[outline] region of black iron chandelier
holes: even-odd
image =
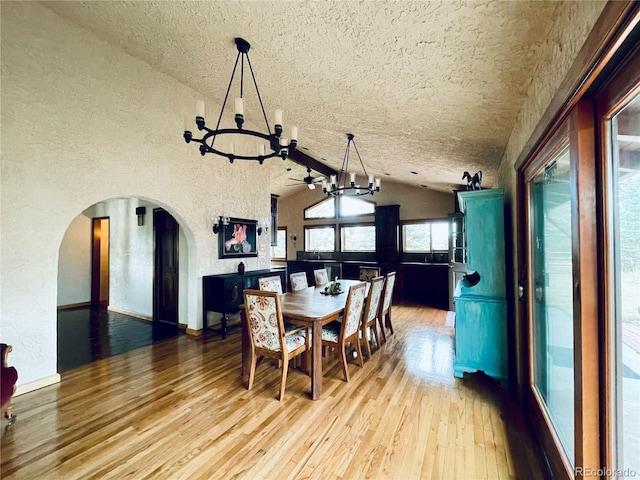
[[[368,175],[365,168],[354,140],[354,135],[350,133],[346,134],[348,140],[341,169],[338,176],[331,175],[329,181],[323,180],[322,184],[323,192],[330,196],[335,196],[344,195],[355,196],[372,195],[376,192],[380,192],[380,178],[376,178],[372,175]],[[364,176],[368,183],[364,186],[356,184],[356,172],[349,172],[349,153],[352,144],[358,157]],[[347,183],[347,173],[348,172],[349,180]]]
[[[195,123],[199,130],[204,132],[202,139],[193,138],[193,134],[189,126],[190,120],[185,121],[184,139],[188,144],[192,141],[200,144],[199,149],[202,156],[209,152],[228,158],[231,163],[235,160],[257,160],[261,165],[265,159],[278,156],[285,160],[290,151],[296,149],[298,131],[297,127],[292,127],[290,138],[282,136],[283,130],[283,113],[281,109],[275,110],[274,127],[273,134],[269,125],[255,77],[248,54],[251,45],[243,38],[235,38],[238,53],[226,93],[216,128],[213,130],[206,126],[204,115],[204,101],[198,101],[196,105],[196,112]],[[243,87],[245,60],[251,74],[266,126],[267,133],[247,129],[243,129],[244,113]],[[217,137],[230,134],[252,136],[266,141],[267,149],[264,144],[259,144],[258,149],[255,155],[242,155],[234,152],[233,143],[229,144],[229,151],[220,150],[215,141]],[[240,96],[235,99],[235,121],[237,128],[226,128],[220,129],[220,125],[229,94],[238,65],[240,62]]]

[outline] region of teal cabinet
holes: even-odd
[[[480,273],[480,281],[474,287],[463,281],[459,284],[454,297],[456,317],[455,322],[455,346],[454,375],[461,378],[464,373],[482,371],[506,386],[508,380],[506,322],[506,288],[505,265],[503,189],[490,189],[457,193],[461,211],[464,215],[466,240],[467,270]]]

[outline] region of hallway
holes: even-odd
[[[62,373],[98,360],[114,356],[152,344],[156,341],[162,340],[178,334],[178,329],[173,328],[169,331],[155,332],[151,321],[107,310],[103,307],[64,309],[58,312],[57,332],[58,346],[58,372]]]

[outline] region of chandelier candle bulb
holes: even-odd
[[[244,114],[243,107],[243,98],[241,97],[237,97],[239,98],[235,98],[235,114],[238,115],[242,115]]]
[[[373,175],[369,175],[368,181],[370,188],[373,186],[374,182],[374,177]]]
[[[295,127],[295,126],[291,128],[291,140],[293,141],[297,141],[298,139],[298,127]]]
[[[350,182],[353,186],[355,183],[355,179],[356,175],[355,172],[350,172]]]
[[[259,147],[259,154],[260,156],[264,156],[265,154],[265,146],[262,144],[260,144]]]
[[[191,118],[189,115],[185,114],[184,117],[184,132],[191,132],[191,128],[192,124]]]
[[[274,121],[275,125],[277,125],[282,126],[283,122],[283,113],[282,109],[277,109],[275,110]]]
[[[204,118],[205,106],[204,102],[202,100],[198,100],[196,103],[196,117],[199,117]]]
[[[375,181],[375,186],[378,191],[380,188],[381,180],[380,178],[376,178]]]
[[[336,186],[337,179],[336,175],[331,175],[330,178],[330,182],[332,186]]]

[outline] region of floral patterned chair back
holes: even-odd
[[[282,284],[280,276],[273,276],[269,277],[263,277],[258,280],[259,290],[266,291],[275,292],[279,294],[283,294]]]
[[[383,310],[388,311],[391,305],[391,303],[395,279],[396,272],[392,272],[387,274],[386,285],[384,295]]]
[[[323,269],[314,270],[314,278],[316,286],[319,285],[323,285],[329,282],[328,274],[325,268],[321,268]]]
[[[306,272],[300,272],[296,273],[291,273],[290,278],[291,287],[292,291],[297,291],[308,288],[308,284]]]
[[[368,357],[371,358],[371,349],[369,342],[368,330],[370,329],[375,337],[377,346],[381,347],[377,326],[378,318],[380,310],[385,278],[384,276],[377,276],[371,280],[371,284],[368,295],[364,314],[362,320],[362,330],[361,335]]]
[[[250,293],[252,291],[245,291],[245,309],[249,333],[252,343],[256,347],[279,352],[282,348],[280,330],[281,316],[278,311],[277,304],[279,300],[276,292],[272,292],[266,291],[258,295]]]
[[[353,336],[359,330],[366,297],[366,283],[361,283],[350,287],[343,317],[343,337],[346,338]]]
[[[392,335],[394,333],[391,316],[391,304],[396,272],[389,272],[386,277],[386,282],[384,292],[384,298],[382,307],[380,310],[379,320],[383,339],[386,342],[385,325],[390,331]]]
[[[359,280],[364,281],[370,281],[374,278],[380,276],[380,268],[376,267],[360,266],[359,269]]]

